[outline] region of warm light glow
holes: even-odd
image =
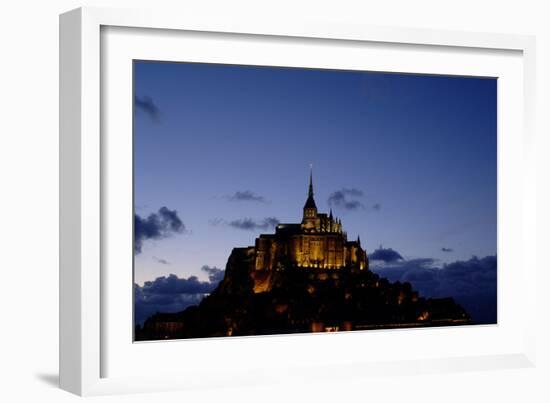
[[[311,327],[311,331],[314,332],[321,332],[324,330],[324,326],[322,322],[312,322]]]
[[[429,312],[425,311],[417,318],[419,322],[420,321],[425,321],[429,319]]]
[[[403,291],[400,291],[398,298],[398,301],[397,301],[399,305],[403,302],[405,298],[405,293],[404,295]]]

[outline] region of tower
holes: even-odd
[[[305,204],[303,209],[303,213],[302,228],[309,230],[315,230],[316,226],[317,214],[317,208],[314,199],[313,185],[312,174],[312,166],[310,166],[310,175],[309,182],[308,197]]]

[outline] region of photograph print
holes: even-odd
[[[298,68],[134,60],[133,64],[134,266],[134,341],[266,335],[497,324],[497,78]]]

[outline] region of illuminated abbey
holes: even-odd
[[[274,270],[280,267],[285,267],[289,264],[296,267],[305,268],[340,269],[345,267],[362,270],[368,268],[368,259],[366,251],[362,249],[359,236],[356,241],[348,241],[346,233],[343,229],[340,219],[333,217],[332,209],[329,214],[318,212],[314,198],[312,172],[310,174],[308,197],[303,208],[302,223],[282,224],[277,225],[275,234],[262,234],[255,240],[255,270]]]

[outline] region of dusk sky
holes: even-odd
[[[165,226],[158,232],[145,231],[139,236],[135,260],[135,280],[137,284],[173,273],[181,278],[194,276],[207,281],[209,272],[200,268],[206,265],[223,269],[232,248],[253,245],[258,233],[272,232],[274,222],[300,222],[306,197],[310,162],[313,166],[315,198],[320,212],[328,212],[330,205],[352,240],[359,236],[369,255],[381,246],[397,251],[406,261],[429,257],[437,265],[496,255],[497,140],[496,113],[497,79],[366,72],[136,61],[134,68],[135,114],[134,118],[135,176],[135,213],[144,225],[151,213]]]

